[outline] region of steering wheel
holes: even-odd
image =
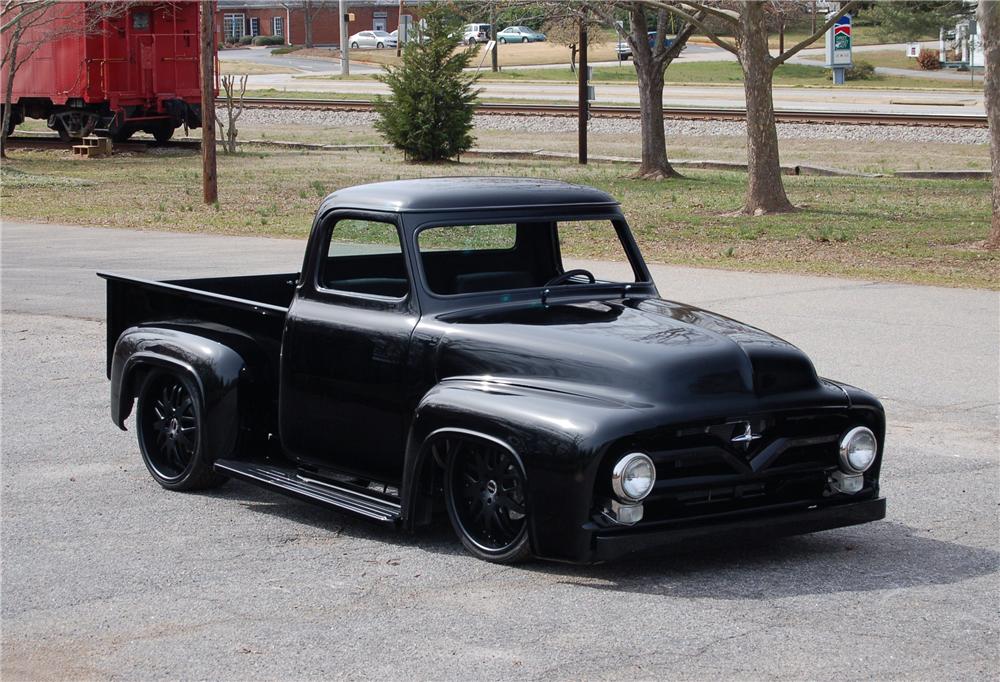
[[[587,270],[583,269],[575,269],[564,272],[552,278],[544,284],[545,287],[561,285],[565,284],[574,277],[579,276],[586,276],[591,284],[596,282],[595,276]]]

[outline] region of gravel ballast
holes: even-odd
[[[988,129],[893,125],[819,124],[786,123],[777,125],[779,139],[804,139],[843,140],[861,142],[907,142],[918,143],[989,144]],[[371,112],[248,109],[243,114],[240,124],[252,127],[264,127],[287,124],[337,128],[370,127],[377,117]],[[478,129],[533,133],[571,133],[577,131],[577,120],[570,117],[491,115],[476,115],[474,124]],[[667,120],[664,124],[667,136],[698,137],[744,137],[746,132],[745,124],[740,122]],[[594,118],[589,125],[592,134],[640,135],[640,122],[636,119],[610,118]]]

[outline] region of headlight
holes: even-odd
[[[646,454],[636,452],[628,454],[618,461],[612,472],[612,487],[614,492],[622,501],[632,503],[641,501],[652,491],[655,480],[655,468],[653,462]]]
[[[877,452],[877,439],[871,430],[865,427],[856,427],[847,432],[843,437],[840,443],[839,452],[841,467],[845,472],[859,474],[869,469],[875,459]]]

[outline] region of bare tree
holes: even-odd
[[[986,69],[984,80],[984,90],[990,135],[990,141],[992,173],[992,215],[991,228],[985,245],[988,250],[1000,250],[1000,3],[992,0],[980,0],[978,8],[978,20],[983,40]]]
[[[847,2],[826,22],[809,36],[775,56],[770,55],[766,23],[768,3],[752,0],[743,0],[735,4],[736,10],[723,9],[720,4],[694,1],[672,2],[665,0],[640,0],[649,6],[665,10],[694,25],[713,42],[736,56],[743,72],[747,117],[747,143],[748,183],[742,213],[753,215],[792,211],[794,207],[787,197],[782,180],[774,112],[772,89],[774,70],[791,57],[820,38],[838,19],[856,8],[857,2]],[[698,13],[722,21],[731,31],[734,39],[725,39],[712,30]]]
[[[3,44],[0,68],[4,74],[3,91],[2,122],[0,126],[0,158],[6,158],[7,138],[18,122],[14,116],[13,93],[14,83],[18,71],[42,46],[70,35],[81,33],[87,34],[96,32],[104,20],[124,11],[124,2],[106,3],[88,8],[82,27],[68,20],[79,11],[80,6],[55,0],[3,0],[0,10],[0,35]]]
[[[220,117],[216,119],[219,127],[223,150],[227,153],[235,153],[237,149],[236,143],[238,132],[236,124],[244,109],[244,98],[246,90],[248,75],[240,75],[238,83],[235,75],[224,75],[221,80],[227,117],[227,123],[224,124]]]
[[[570,50],[570,70],[575,74],[579,35],[579,18],[573,13],[564,13],[549,20],[543,28],[549,42],[567,46]]]
[[[656,16],[655,37],[650,42],[647,16],[648,4],[639,1],[617,3],[612,6],[604,6],[603,12],[608,23],[614,25],[628,44],[637,75],[640,105],[641,135],[641,163],[633,177],[645,179],[660,179],[680,176],[670,163],[667,154],[664,128],[663,95],[665,71],[672,61],[682,52],[696,25],[686,20],[672,41],[667,40],[669,13],[663,8],[658,9]],[[612,14],[614,7],[628,12],[630,28],[627,32],[616,23]],[[699,19],[704,17],[704,13],[697,13]]]
[[[330,0],[303,0],[302,4],[303,14],[304,30],[305,34],[304,39],[304,44],[306,48],[310,48],[314,47],[313,29],[313,23],[315,18],[320,11],[328,11],[332,5]]]

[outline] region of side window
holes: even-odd
[[[331,227],[326,257],[320,267],[318,284],[322,289],[401,299],[409,293],[409,283],[403,254],[396,225],[392,223],[365,219],[345,218],[337,220]]]

